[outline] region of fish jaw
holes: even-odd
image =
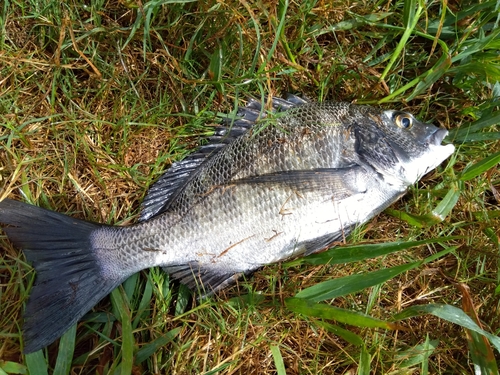
[[[441,145],[441,141],[445,138],[448,132],[445,128],[440,128],[428,138],[428,150],[419,157],[412,160],[404,164],[405,174],[405,183],[408,185],[412,185],[421,179],[426,174],[434,169],[454,153],[455,147],[453,144]]]

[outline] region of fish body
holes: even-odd
[[[453,145],[440,145],[448,131],[418,121],[411,114],[337,102],[312,103],[291,95],[288,100],[273,99],[274,114],[259,120],[261,105],[255,100],[239,110],[240,119],[226,121],[216,132],[208,144],[186,159],[173,165],[151,188],[143,203],[143,210],[139,223],[127,227],[107,226],[87,222],[12,200],[0,201],[0,221],[6,234],[16,246],[22,248],[37,272],[37,279],[26,308],[24,330],[25,352],[33,352],[51,343],[112,290],[132,274],[148,267],[161,266],[175,278],[202,294],[215,292],[234,282],[241,275],[250,273],[267,264],[319,251],[342,239],[356,226],[369,220],[403,195],[407,188],[453,153]]]

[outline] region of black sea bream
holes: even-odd
[[[205,146],[183,161],[174,164],[150,190],[144,202],[140,223],[126,227],[107,226],[75,219],[68,216],[9,199],[0,202],[0,222],[4,231],[15,246],[22,248],[37,272],[36,282],[26,307],[24,329],[25,353],[36,351],[56,340],[98,302],[132,274],[149,267],[161,266],[172,276],[202,294],[215,292],[234,282],[239,276],[250,273],[267,264],[316,252],[345,237],[354,227],[378,214],[404,194],[407,188],[454,153],[454,145],[440,145],[448,131],[418,121],[409,113],[335,102],[313,103],[291,95],[287,100],[273,99],[274,114],[263,117],[261,105],[254,100],[239,110],[239,118],[234,121],[226,120]]]

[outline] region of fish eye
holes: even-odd
[[[404,113],[400,113],[395,116],[394,120],[397,126],[403,129],[410,129],[413,125],[413,118],[411,115]]]

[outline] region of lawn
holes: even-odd
[[[46,0],[5,0],[0,7],[0,198],[13,198],[88,220],[117,225],[136,223],[147,188],[174,162],[181,160],[210,136],[224,114],[232,113],[250,97],[265,101],[268,96],[300,95],[315,101],[346,101],[408,111],[420,119],[451,130],[445,142],[454,142],[457,151],[437,169],[426,176],[393,206],[353,232],[344,243],[321,254],[268,266],[216,296],[201,301],[193,300],[189,291],[157,267],[137,273],[107,297],[57,342],[36,353],[23,355],[22,312],[36,275],[20,250],[13,247],[0,230],[0,373],[59,374],[265,374],[498,374],[497,363],[500,359],[500,238],[500,14],[498,1],[305,1],[253,2],[229,0],[224,2],[104,0],[57,2]]]

